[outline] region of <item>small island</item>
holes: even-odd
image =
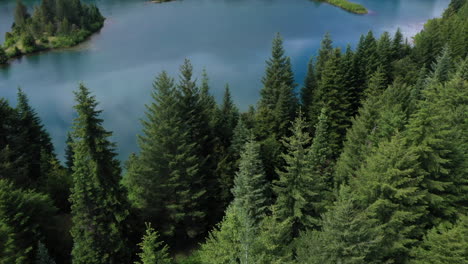
[[[363,6],[357,3],[351,2],[347,0],[319,0],[319,1],[325,2],[343,9],[349,12],[357,14],[367,14],[368,12],[368,10]]]
[[[10,58],[45,50],[70,47],[82,42],[94,33],[98,31],[103,27],[105,18],[101,14],[98,8],[93,4],[87,4],[83,3],[79,0],[42,0],[41,4],[35,7],[31,15],[28,11],[26,6],[19,0],[15,9],[14,16],[14,21],[11,31],[5,34],[5,42],[0,48],[0,64],[6,64]]]

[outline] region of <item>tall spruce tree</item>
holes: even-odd
[[[263,86],[260,92],[261,96],[258,106],[256,117],[255,132],[262,146],[261,153],[267,175],[271,179],[276,179],[275,166],[282,161],[279,156],[282,151],[282,145],[278,142],[283,136],[287,135],[289,122],[293,120],[295,115],[298,103],[295,94],[295,85],[291,65],[290,58],[286,56],[283,46],[283,39],[278,33],[273,41],[272,54],[270,59],[266,62],[267,66],[265,71],[265,75],[262,80]]]
[[[412,247],[416,245],[423,234],[425,225],[421,223],[423,216],[427,214],[424,189],[420,188],[424,173],[419,169],[418,154],[415,149],[406,146],[406,139],[398,134],[388,140],[381,142],[368,157],[357,172],[357,176],[351,183],[351,188],[355,189],[360,203],[366,210],[370,218],[375,220],[382,233],[383,238],[381,247],[379,247],[377,253],[371,256],[370,260],[379,263],[406,263],[409,259],[409,254]]]
[[[304,81],[304,85],[301,89],[300,95],[301,99],[301,110],[305,113],[309,113],[311,106],[315,105],[317,103],[316,98],[317,82],[316,77],[316,73],[314,67],[314,63],[313,59],[310,59],[308,65],[307,69],[307,73]]]
[[[390,35],[388,32],[384,32],[380,37],[380,38],[377,42],[377,49],[379,68],[382,72],[385,78],[386,82],[385,81],[385,86],[388,86],[392,81],[392,70],[393,72],[392,65],[393,60],[392,41]]]
[[[466,246],[468,243],[468,218],[466,215],[462,215],[458,221],[454,224],[446,223],[440,225],[432,229],[426,234],[422,244],[412,250],[413,260],[410,261],[411,264],[438,263],[439,264],[462,263],[468,263],[468,249]]]
[[[330,135],[330,126],[329,128],[330,121],[328,117],[327,109],[323,107],[321,114],[318,119],[318,122],[316,126],[316,134],[312,141],[312,145],[310,147],[307,158],[310,171],[310,176],[314,184],[313,188],[318,195],[312,200],[309,202],[313,202],[313,211],[312,216],[318,219],[321,214],[325,212],[325,207],[332,201],[332,191],[334,187],[333,171],[335,163],[333,156],[333,150],[331,146]],[[315,228],[319,223],[315,220]]]
[[[372,260],[372,256],[377,253],[382,241],[382,236],[381,231],[375,220],[369,218],[364,210],[360,208],[359,203],[348,186],[342,186],[339,192],[338,199],[330,210],[322,216],[321,231],[309,230],[301,234],[295,245],[298,263],[323,264],[333,264],[337,263],[350,264],[362,264],[366,263],[373,264],[382,263]]]
[[[318,81],[320,81],[322,76],[322,72],[325,65],[330,58],[333,54],[333,41],[332,41],[330,33],[327,32],[321,41],[321,45],[319,51],[316,61],[316,69],[317,77]]]
[[[54,149],[49,135],[43,126],[40,119],[32,107],[30,106],[29,101],[25,93],[20,89],[18,89],[18,94],[16,110],[17,117],[15,126],[16,130],[16,134],[14,137],[14,151],[21,156],[21,162],[25,172],[25,178],[23,182],[18,182],[21,186],[28,187],[38,186],[39,182],[45,180],[46,175],[50,169],[50,161],[55,159]]]
[[[392,52],[392,60],[395,61],[401,59],[407,55],[407,47],[405,47],[404,41],[404,37],[402,33],[400,28],[398,28],[393,37],[392,42],[391,48]]]
[[[320,109],[324,107],[328,108],[328,114],[330,121],[330,146],[333,152],[333,157],[336,158],[340,151],[346,131],[349,125],[348,116],[349,109],[351,108],[349,103],[348,92],[344,86],[343,74],[342,69],[341,52],[339,49],[335,49],[335,51],[324,66],[319,86]],[[310,119],[315,118],[312,114]],[[318,121],[318,116],[315,117]]]
[[[198,176],[199,165],[194,146],[189,139],[188,131],[182,122],[178,108],[178,101],[173,79],[168,76],[166,72],[162,72],[155,80],[152,94],[153,102],[146,106],[146,118],[142,121],[143,129],[143,134],[139,136],[139,145],[141,150],[139,155],[132,155],[127,164],[127,174],[123,180],[123,184],[127,187],[129,199],[134,207],[138,209],[144,221],[150,222],[156,225],[163,236],[173,243],[185,241],[189,235],[185,232],[192,232],[187,219],[191,219],[194,214],[200,216],[199,211],[191,207],[204,193],[194,187],[200,185],[201,180]],[[194,188],[190,189],[193,183]]]
[[[171,264],[172,260],[169,255],[169,251],[168,246],[163,243],[164,242],[159,241],[159,235],[156,230],[152,228],[150,224],[147,224],[146,228],[146,232],[141,243],[139,244],[141,251],[138,255],[141,260],[134,263],[137,264]]]
[[[234,187],[232,190],[234,197],[233,206],[239,208],[245,208],[249,214],[257,225],[267,212],[267,207],[269,203],[267,193],[269,189],[259,152],[260,145],[251,138],[246,144],[242,153],[238,171],[234,180]]]
[[[0,179],[0,229],[3,224],[3,232],[6,233],[6,238],[0,238],[0,241],[5,239],[3,253],[6,255],[0,255],[0,263],[34,263],[35,251],[38,242],[46,237],[57,223],[53,218],[57,210],[53,205],[52,201],[47,195],[31,190],[26,190],[20,189],[6,179]],[[0,251],[2,249],[0,244]]]
[[[65,165],[69,172],[71,173],[73,168],[73,158],[74,154],[73,149],[73,139],[70,133],[67,133],[66,145],[65,150]]]
[[[224,211],[232,199],[231,188],[232,190],[234,176],[237,169],[237,161],[239,158],[239,152],[237,152],[231,147],[239,117],[239,112],[232,100],[228,84],[226,86],[223,101],[216,114],[216,119],[215,134],[217,138],[217,143],[216,150],[218,157],[218,162],[216,170],[217,177],[219,182],[220,192],[217,199],[220,199],[221,211]]]
[[[300,231],[314,227],[316,223],[313,218],[314,198],[320,194],[316,192],[316,187],[308,163],[309,146],[311,138],[306,131],[306,123],[300,112],[299,115],[292,124],[291,130],[292,136],[284,138],[282,142],[286,150],[282,157],[286,164],[283,169],[276,169],[280,179],[275,181],[273,188],[277,197],[275,207],[276,219],[281,222],[287,221],[292,225],[287,235],[290,240],[298,236]]]
[[[373,147],[377,146],[379,142],[385,139],[389,139],[397,130],[402,131],[407,121],[407,114],[410,95],[410,90],[406,85],[399,83],[389,86],[385,91],[382,76],[378,70],[371,79],[369,83],[369,87],[367,91],[367,97],[359,111],[359,115],[352,119],[352,126],[348,131],[345,139],[343,150],[338,159],[335,168],[335,174],[334,179],[338,185],[348,182],[348,180],[355,177],[357,171],[365,159],[370,153]]]
[[[407,137],[409,142],[416,150],[419,156],[418,160],[424,173],[424,177],[421,185],[426,191],[426,200],[428,204],[429,212],[424,219],[429,226],[434,226],[443,221],[454,221],[459,210],[466,210],[467,196],[462,194],[468,189],[468,182],[465,177],[466,161],[468,156],[467,147],[467,137],[465,132],[468,128],[466,116],[467,109],[468,87],[467,81],[455,75],[454,78],[444,84],[431,82],[427,84],[422,92],[424,99],[419,102],[419,109],[411,118],[408,125]]]
[[[70,198],[73,225],[71,231],[73,239],[72,260],[73,264],[88,263],[104,263],[109,264],[127,262],[128,258],[126,239],[124,235],[124,224],[128,214],[127,205],[123,191],[119,184],[121,172],[115,151],[115,145],[109,141],[110,132],[106,131],[102,125],[103,120],[98,117],[102,111],[96,109],[99,104],[84,85],[80,84],[79,89],[75,92],[77,117],[74,122],[72,135],[74,139],[73,147],[74,155],[73,186]]]
[[[184,144],[188,146],[181,155],[185,156],[182,164],[177,169],[186,183],[187,196],[182,201],[185,216],[183,222],[185,234],[190,238],[194,238],[206,231],[207,227],[206,221],[207,213],[210,208],[216,208],[216,199],[215,195],[219,193],[218,182],[215,176],[213,158],[213,138],[211,135],[210,118],[206,115],[207,112],[204,104],[201,103],[201,97],[200,90],[193,79],[193,67],[190,61],[186,59],[180,69],[180,79],[178,85],[176,85],[176,113],[180,121],[182,132],[186,137]]]
[[[259,152],[259,144],[251,139],[246,144],[243,152],[241,156],[239,171],[236,175],[233,191],[234,199],[226,211],[226,216],[219,226],[213,231],[210,234],[207,241],[202,246],[200,255],[203,263],[255,263],[258,256],[256,237],[259,233],[260,223],[266,217],[268,201],[268,188],[261,162]]]
[[[267,66],[265,71],[265,75],[262,80],[263,87],[260,92],[261,96],[259,104],[259,115],[257,119],[258,125],[258,133],[261,137],[265,138],[273,132],[279,137],[283,136],[286,133],[284,124],[289,122],[294,117],[297,105],[297,100],[295,96],[295,85],[290,60],[290,58],[284,55],[283,39],[278,33],[273,40],[272,53],[271,58],[266,62]],[[287,116],[288,120],[282,120],[277,117]]]
[[[359,80],[359,68],[357,62],[355,58],[355,54],[352,50],[350,45],[347,45],[346,51],[343,57],[342,62],[342,71],[344,75],[343,77],[344,81],[344,85],[348,94],[349,107],[348,118],[354,117],[357,114],[358,110],[362,103],[361,100],[363,92],[363,87],[360,87],[358,82]]]

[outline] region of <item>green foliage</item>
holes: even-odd
[[[310,137],[306,131],[306,124],[300,112],[298,117],[292,124],[291,130],[292,136],[284,138],[282,142],[287,151],[281,155],[286,164],[283,169],[278,169],[279,180],[275,181],[273,188],[277,197],[275,206],[276,220],[282,222],[286,221],[291,223],[291,229],[284,235],[291,240],[299,235],[299,231],[312,227],[316,224],[313,218],[319,216],[314,214],[315,207],[313,203],[318,195],[317,189],[318,181],[313,178],[309,164],[309,150],[307,147],[310,143]]]
[[[173,262],[169,255],[168,250],[169,252],[168,246],[163,243],[164,242],[159,241],[159,235],[156,230],[153,229],[150,224],[147,224],[146,233],[143,237],[142,241],[139,245],[142,253],[138,253],[140,260],[139,262],[135,262],[135,264],[169,264]]]
[[[234,196],[234,200],[226,211],[226,216],[217,229],[211,232],[207,240],[202,246],[200,252],[200,257],[203,263],[252,263],[257,257],[258,252],[257,239],[260,224],[267,212],[267,189],[268,189],[259,154],[259,144],[251,140],[246,144],[242,153],[239,168],[234,181],[234,187],[232,191]]]
[[[343,138],[349,125],[348,117],[348,113],[351,107],[350,108],[348,93],[346,89],[343,77],[341,52],[339,49],[335,49],[327,61],[324,66],[319,84],[319,90],[318,94],[320,111],[325,106],[328,110],[328,116],[330,121],[329,126],[329,141],[330,139],[329,145],[332,150],[333,158],[336,158],[341,149]],[[315,118],[312,114],[310,118]]]
[[[0,179],[0,224],[2,231],[6,236],[4,241],[2,241],[4,246],[0,248],[6,254],[0,256],[0,263],[30,263],[34,260],[36,246],[38,241],[44,239],[46,235],[50,234],[50,230],[54,225],[54,221],[51,221],[51,217],[55,214],[56,209],[48,196],[29,190],[18,189],[11,183],[4,179]]]
[[[357,14],[366,14],[369,12],[368,11],[365,7],[360,4],[348,1],[349,0],[322,0],[324,1],[331,4],[341,8],[349,12]]]
[[[4,48],[0,46],[0,65],[2,64],[6,64],[8,61],[8,57],[4,49],[2,49]]]
[[[316,97],[315,92],[316,94],[317,86],[316,73],[314,69],[314,64],[312,59],[308,62],[307,73],[304,81],[304,85],[301,89],[300,95],[301,99],[301,110],[305,113],[309,113],[312,106],[317,103],[315,99]]]
[[[413,51],[413,55],[420,64],[428,67],[432,64],[442,51],[447,44],[449,46],[451,57],[458,59],[464,59],[468,53],[466,48],[468,44],[468,22],[466,18],[468,15],[468,2],[464,1],[452,1],[451,6],[447,9],[442,18],[437,18],[429,20],[424,26],[423,30],[417,34],[414,38],[415,47]]]
[[[246,210],[247,214],[254,219],[254,223],[258,224],[265,215],[267,211],[268,200],[267,192],[270,190],[267,182],[265,173],[260,159],[259,148],[259,144],[252,139],[250,139],[246,144],[242,153],[238,171],[234,180],[234,187],[232,190],[234,196],[234,200],[232,206]]]
[[[382,263],[371,260],[378,252],[379,246],[382,246],[382,236],[381,231],[375,220],[371,219],[364,210],[361,209],[357,200],[353,194],[350,187],[344,185],[339,192],[338,199],[332,208],[322,216],[322,228],[319,232],[310,230],[301,234],[295,243],[298,263],[322,264],[343,263],[355,264],[362,263]]]
[[[35,262],[35,264],[55,264],[55,261],[50,257],[47,249],[43,243],[39,241],[38,244]]]
[[[418,110],[409,121],[407,136],[409,142],[416,150],[419,156],[418,161],[425,174],[422,185],[427,191],[426,198],[430,212],[425,219],[429,226],[437,225],[442,221],[453,221],[460,210],[467,210],[465,205],[468,200],[465,194],[468,187],[466,179],[466,160],[468,156],[466,149],[467,145],[467,139],[465,131],[467,130],[467,118],[468,82],[457,76],[444,84],[436,83],[429,83],[422,92],[423,100],[419,101]]]
[[[125,262],[128,258],[126,240],[124,236],[124,224],[128,214],[127,204],[124,198],[122,190],[119,185],[120,173],[119,164],[115,157],[114,145],[108,139],[111,134],[103,128],[102,121],[99,117],[101,111],[96,109],[98,104],[95,97],[91,95],[88,89],[81,84],[77,92],[75,92],[77,117],[74,121],[73,136],[74,165],[73,174],[73,188],[70,197],[72,218],[73,224],[71,231],[74,243],[72,253],[72,260],[74,264],[85,263],[118,263]]]
[[[355,180],[351,182],[351,186],[358,193],[361,204],[365,207],[370,218],[376,220],[383,233],[383,246],[378,249],[379,254],[374,255],[371,259],[379,263],[391,262],[398,263],[404,263],[408,260],[410,248],[415,245],[423,234],[424,226],[420,222],[426,213],[425,190],[420,187],[425,174],[419,168],[417,152],[412,148],[407,148],[404,138],[397,134],[389,141],[381,142],[364,163],[358,171]]]
[[[25,5],[19,0],[16,7],[14,15],[14,22],[12,27],[12,31],[8,33],[5,43],[5,48],[9,50],[9,56],[16,56],[47,49],[66,47],[72,46],[83,41],[93,33],[99,30],[104,25],[104,19],[97,7],[93,4],[85,4],[77,0],[66,1],[62,0],[44,0],[36,7],[30,16]]]
[[[334,187],[333,172],[335,162],[333,159],[333,153],[330,145],[329,128],[329,121],[326,108],[324,108],[319,116],[317,125],[316,126],[316,134],[312,141],[307,159],[310,170],[310,176],[313,182],[313,187],[310,188],[316,193],[315,198],[309,200],[314,204],[308,207],[312,210],[311,215],[317,218],[323,213],[328,203],[333,199],[331,194]],[[315,228],[319,224],[315,221]]]
[[[462,215],[458,221],[454,224],[444,223],[430,230],[425,237],[421,245],[413,249],[412,254],[414,259],[409,263],[416,264],[439,264],[462,263],[468,263],[468,249],[466,245],[468,244],[468,218],[466,215]]]
[[[260,92],[261,97],[258,105],[258,109],[256,117],[255,132],[262,146],[262,157],[267,175],[271,179],[275,178],[275,165],[281,162],[279,156],[282,151],[281,144],[277,141],[287,134],[289,122],[293,120],[295,116],[298,104],[295,94],[295,86],[291,65],[290,58],[286,56],[283,46],[283,38],[277,33],[273,41],[271,58],[266,62],[267,66],[265,71],[265,75],[262,80],[263,86]]]
[[[389,86],[385,91],[382,80],[378,70],[371,79],[368,90],[369,95],[359,110],[359,115],[352,119],[352,127],[348,130],[342,153],[336,163],[334,180],[339,184],[346,183],[350,179],[356,177],[356,172],[370,153],[371,150],[379,144],[382,140],[387,139],[394,135],[396,131],[403,130],[407,120],[407,113],[409,105],[410,90],[406,85],[399,83]]]
[[[230,91],[228,86],[226,86],[222,103],[215,115],[216,122],[214,128],[214,134],[216,135],[217,141],[214,152],[218,154],[217,160],[216,173],[218,181],[217,185],[220,187],[220,192],[217,196],[217,199],[220,199],[221,211],[225,209],[232,199],[231,190],[233,186],[233,181],[235,173],[237,170],[238,166],[237,162],[240,157],[240,150],[231,147],[236,132],[236,128],[239,118],[239,112],[232,100]],[[237,133],[241,133],[238,130]]]

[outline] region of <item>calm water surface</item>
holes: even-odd
[[[113,140],[118,143],[120,158],[125,160],[130,152],[137,151],[136,135],[141,130],[139,119],[143,117],[144,104],[150,102],[149,97],[154,76],[164,69],[176,77],[179,66],[185,58],[190,58],[194,64],[197,76],[205,67],[209,74],[213,94],[219,99],[222,95],[224,84],[229,82],[235,102],[243,109],[257,101],[266,59],[269,55],[271,41],[276,31],[284,36],[287,54],[291,57],[298,84],[302,83],[308,59],[315,55],[323,35],[328,31],[337,45],[344,46],[348,43],[355,44],[361,35],[372,29],[377,35],[384,31],[394,32],[400,26],[407,36],[413,35],[427,19],[440,15],[450,0],[355,0],[373,11],[370,15],[361,16],[348,13],[335,7],[306,0],[188,0],[157,4],[134,0],[95,1],[107,19],[103,30],[78,47],[67,50],[49,52],[25,57],[0,70],[0,97],[6,97],[15,105],[16,87],[21,86],[29,96],[32,105],[37,111],[51,135],[59,155],[63,154],[66,131],[70,128],[73,117],[73,91],[81,81],[94,92],[101,104],[106,128],[114,132]],[[11,26],[15,0],[2,0],[0,4],[0,42],[4,41],[4,34]],[[24,1],[30,6],[38,1]]]

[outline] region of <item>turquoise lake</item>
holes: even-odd
[[[197,76],[205,67],[209,75],[212,92],[218,100],[222,95],[225,83],[229,83],[235,101],[242,110],[257,102],[266,60],[269,56],[271,41],[277,31],[284,37],[286,51],[292,61],[297,83],[302,83],[309,58],[315,55],[324,34],[329,31],[336,45],[344,47],[347,43],[356,44],[360,36],[372,29],[377,36],[385,30],[394,33],[399,26],[409,39],[419,30],[427,19],[439,16],[448,5],[449,0],[356,0],[372,11],[369,15],[354,15],[332,6],[307,0],[186,0],[160,4],[134,0],[95,1],[107,19],[104,28],[88,41],[74,48],[31,55],[14,61],[8,66],[0,68],[0,97],[6,97],[15,106],[16,87],[22,87],[53,138],[57,153],[62,157],[66,135],[73,120],[73,92],[81,81],[93,91],[100,103],[106,129],[114,132],[113,140],[117,142],[119,157],[124,161],[131,152],[137,151],[136,134],[140,132],[140,119],[144,114],[144,105],[149,102],[153,78],[164,69],[177,78],[179,66],[186,57],[193,62]],[[0,5],[0,42],[4,41],[4,33],[10,29],[15,0],[1,0]],[[25,1],[30,7],[38,1]]]

